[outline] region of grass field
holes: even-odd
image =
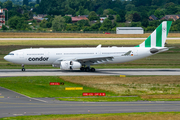
[[[48,115],[30,116],[22,116],[12,117],[0,118],[0,120],[179,120],[180,116],[180,112],[143,112],[141,113],[118,113],[100,114],[94,114],[88,113],[90,114],[85,114],[67,115]]]
[[[12,32],[6,33],[0,32],[0,38],[109,38],[107,37],[114,38],[129,37],[147,37],[151,34],[148,33],[146,34],[136,35],[126,35],[110,34],[99,34],[83,33],[10,33]],[[180,35],[178,34],[179,35],[174,35],[176,36]]]
[[[64,76],[60,77],[14,77],[0,78],[0,87],[4,87],[25,95],[32,97],[60,97],[59,100],[70,101],[128,101],[151,100],[180,100],[180,76],[129,76],[125,78],[122,78],[118,76]],[[105,92],[107,97],[91,97],[87,98],[82,96],[82,92],[89,92],[93,93],[96,92]],[[75,91],[69,91],[65,90],[65,87],[83,87],[83,90]],[[55,86],[50,86],[48,82],[64,82],[65,85]],[[117,96],[136,96],[134,97],[115,97]],[[70,98],[62,98],[64,97],[72,97]]]
[[[157,100],[163,99],[163,100],[167,99],[176,100],[180,100],[180,76],[131,76],[124,78],[117,76],[73,76],[66,76],[62,77],[59,77],[66,81],[84,85],[90,87],[108,91],[113,92],[121,96],[139,96],[145,100]]]
[[[104,34],[88,33],[23,33],[7,32],[0,32],[0,38],[146,38],[152,33],[138,34],[125,35],[115,34]],[[168,37],[180,37],[180,33],[169,33]]]
[[[77,47],[81,46],[86,47],[90,47],[94,46],[94,47],[100,44],[102,44],[104,46],[135,46],[140,44],[145,40],[0,40],[0,45],[3,46],[7,46],[7,45],[12,47],[19,46],[36,47],[45,46],[50,47],[48,46],[63,47]],[[180,40],[167,40],[168,45],[175,45],[180,44]]]
[[[0,78],[0,86],[3,87],[7,88],[12,90],[30,97],[82,97],[82,93],[85,92],[106,92],[107,94],[107,96],[118,96],[115,93],[97,89],[81,85],[82,84],[76,84],[69,82],[65,81],[62,79],[58,77],[8,77],[6,78]],[[65,87],[83,87],[83,90],[72,90],[74,91],[65,90]],[[64,82],[64,85],[52,86],[48,84],[51,82]]]

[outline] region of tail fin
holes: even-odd
[[[163,21],[156,29],[144,42],[139,45],[135,46],[136,47],[164,47],[166,39],[168,35],[172,22],[173,21]]]

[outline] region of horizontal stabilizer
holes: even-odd
[[[159,49],[157,48],[152,48],[151,47],[150,52],[153,54],[165,51],[169,50],[170,49],[166,47],[164,48]]]

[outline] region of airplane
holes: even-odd
[[[24,65],[51,65],[54,67],[58,67],[63,70],[70,70],[79,69],[82,71],[90,72],[88,71],[94,72],[96,68],[90,67],[91,65],[100,64],[117,63],[121,63],[135,60],[147,57],[161,52],[169,50],[169,48],[165,46],[165,42],[169,32],[172,22],[173,21],[163,21],[144,42],[134,47],[118,47],[114,46],[110,47],[101,47],[101,45],[96,46],[98,47],[88,48],[32,48],[16,50],[11,52],[3,58],[6,60],[13,63],[20,64],[22,65],[22,71],[25,71]]]

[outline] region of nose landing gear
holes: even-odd
[[[24,72],[25,71],[24,64],[22,64],[22,69],[20,69]]]

